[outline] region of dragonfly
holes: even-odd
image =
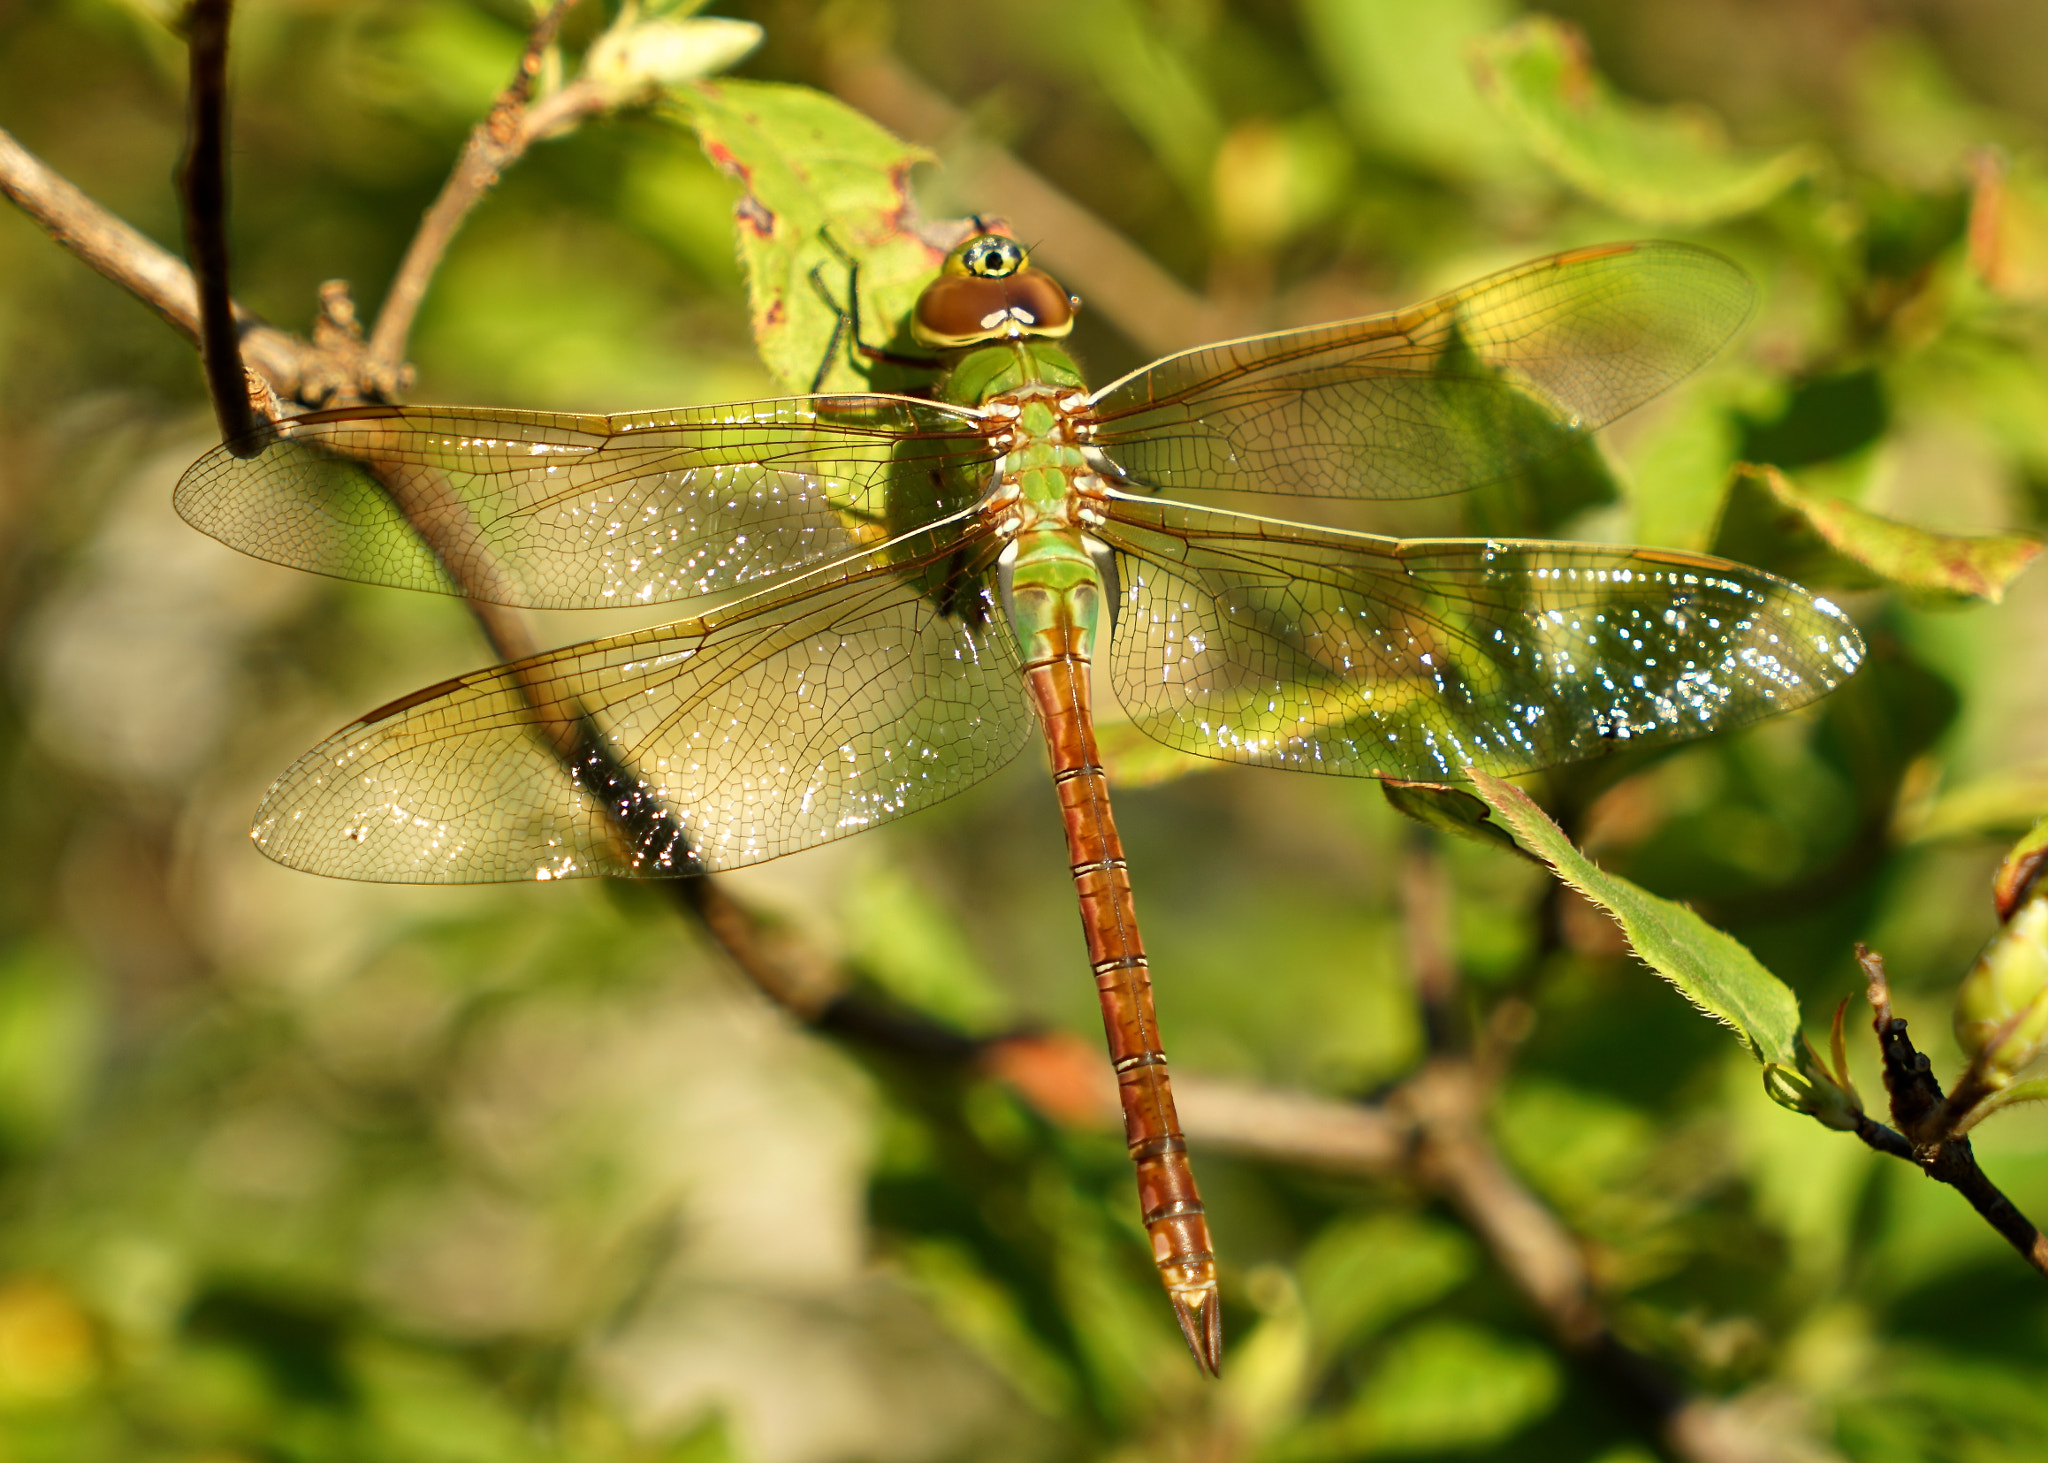
[[[1520,265],[1407,309],[1188,349],[1092,389],[1065,346],[1079,303],[1006,234],[984,230],[955,248],[917,302],[908,330],[934,365],[927,393],[836,393],[611,416],[381,404],[311,412],[212,452],[182,477],[174,501],[187,521],[246,554],[341,578],[550,609],[649,605],[722,595],[710,612],[460,676],[367,713],[304,755],[267,792],[250,834],[263,853],[292,868],[349,879],[425,883],[685,876],[743,867],[877,827],[962,792],[1042,738],[1048,756],[1153,1261],[1194,1359],[1213,1375],[1223,1347],[1215,1251],[1175,1107],[1132,886],[1095,730],[1090,674],[1098,654],[1128,720],[1170,748],[1228,763],[1381,779],[1454,780],[1470,767],[1507,775],[1700,736],[1811,702],[1854,674],[1865,647],[1842,610],[1771,574],[1692,552],[1502,538],[1394,538],[1302,524],[1218,506],[1216,493],[1397,501],[1451,494],[1509,478],[1672,386],[1715,353],[1750,314],[1754,288],[1736,264],[1705,248],[1658,240],[1581,248]]]

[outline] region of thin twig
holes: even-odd
[[[528,107],[533,85],[565,15],[577,0],[556,0],[532,28],[514,75],[482,121],[473,128],[464,150],[412,239],[381,308],[368,345],[369,368],[387,398],[395,398],[406,386],[404,357],[415,318],[446,251],[469,214],[532,142],[606,106],[605,94],[585,81],[574,82],[538,107]]]

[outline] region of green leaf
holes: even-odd
[[[1503,1441],[1552,1410],[1562,1386],[1557,1364],[1544,1348],[1461,1321],[1428,1321],[1399,1336],[1336,1425],[1337,1456],[1355,1457],[1359,1452],[1420,1453],[1480,1449]]]
[[[1657,224],[1696,225],[1735,217],[1762,206],[1822,162],[1818,150],[1803,146],[1768,154],[1744,154],[1732,149],[1717,119],[1696,107],[1650,108],[1616,95],[1593,67],[1585,37],[1575,27],[1539,15],[1505,29],[1477,45],[1475,63],[1481,87],[1535,155],[1570,185],[1630,218]]]
[[[2038,1054],[2048,1037],[2048,894],[2026,900],[1990,941],[1958,988],[1953,1025],[1958,1044],[1986,1069],[1994,1085],[2004,1086]]]
[[[1955,1131],[1959,1135],[1967,1133],[1990,1115],[2005,1108],[2031,1102],[2048,1101],[2048,1078],[2037,1078],[2019,1082],[1993,1093],[1977,1104],[1957,1123]]]
[[[1514,831],[1521,845],[1544,860],[1564,881],[1606,911],[1619,923],[1636,955],[1708,1015],[1730,1026],[1758,1061],[1796,1068],[1801,1058],[1798,1005],[1792,991],[1732,937],[1710,925],[1684,906],[1661,898],[1599,868],[1581,854],[1523,790],[1474,768],[1470,773],[1480,795]]]
[[[672,94],[678,117],[696,131],[708,157],[746,190],[734,213],[739,254],[746,273],[754,332],[762,357],[778,381],[791,392],[808,392],[824,367],[822,390],[892,389],[921,382],[916,373],[884,365],[855,370],[845,345],[831,349],[850,283],[849,266],[832,245],[859,261],[859,305],[866,344],[915,354],[905,326],[917,296],[935,273],[953,239],[933,242],[915,230],[908,175],[931,154],[894,136],[835,98],[803,86],[723,80],[679,89]]]
[[[1685,391],[1642,432],[1629,450],[1629,466],[1640,489],[1634,496],[1636,542],[1705,551],[1723,502],[1729,467],[1737,456],[1738,427],[1731,413],[1725,376],[1716,376],[1717,389],[1705,385]]]
[[[1444,784],[1381,779],[1380,788],[1387,802],[1404,815],[1425,826],[1533,859],[1505,828],[1491,820],[1491,809],[1471,792]]]
[[[1936,533],[1892,520],[1841,500],[1803,491],[1775,467],[1740,463],[1732,477],[1711,552],[1814,586],[1847,589],[1893,587],[1939,599],[1999,602],[2007,585],[2041,552],[2041,541],[2019,534],[1964,536]]]
[[[1504,0],[1305,0],[1303,10],[1316,61],[1328,74],[1352,129],[1378,149],[1452,176],[1507,181],[1520,164],[1513,138],[1479,93],[1466,57],[1471,43],[1505,23],[1512,11]]]
[[[1321,1348],[1333,1351],[1377,1332],[1401,1316],[1428,1305],[1464,1281],[1476,1264],[1475,1248],[1461,1231],[1417,1215],[1393,1213],[1338,1220],[1324,1229],[1302,1256],[1299,1267],[1300,1286],[1314,1338]]]
[[[1084,56],[1093,61],[1106,98],[1145,141],[1188,199],[1200,202],[1208,197],[1211,167],[1225,128],[1209,89],[1199,71],[1169,43],[1152,8],[1126,0],[1066,0],[1050,15]]]
[[[911,1242],[898,1255],[916,1289],[947,1329],[997,1371],[1033,1407],[1048,1416],[1060,1416],[1072,1409],[1077,1389],[1074,1376],[1065,1362],[1036,1336],[1012,1292],[985,1273],[966,1246],[954,1241],[937,1239]]]
[[[56,1137],[78,1113],[89,1094],[103,1036],[100,994],[94,969],[69,950],[42,942],[18,945],[0,960],[0,1147],[34,1148]]]
[[[2024,835],[2002,860],[1993,880],[1994,904],[2002,921],[2010,921],[2040,886],[2044,876],[2048,876],[2048,821],[2043,821]]]
[[[1929,805],[1906,818],[1905,836],[1914,843],[1956,837],[2019,832],[2048,817],[2048,767],[2037,767],[1998,771],[1941,794]]]
[[[899,865],[877,863],[862,871],[843,904],[847,955],[860,969],[895,997],[963,1031],[991,1031],[1008,1020],[1007,1005],[948,910]]]

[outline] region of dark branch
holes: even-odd
[[[228,186],[226,164],[227,53],[233,0],[194,0],[185,18],[189,71],[186,148],[177,172],[188,255],[197,285],[200,351],[208,388],[223,441],[240,455],[261,450],[251,439],[254,422],[231,294],[227,232]]]
[[[2048,1240],[1982,1172],[1967,1138],[1955,1130],[1959,1113],[1931,1073],[1931,1060],[1912,1045],[1905,1019],[1894,1016],[1890,1007],[1888,981],[1881,956],[1859,944],[1856,954],[1868,980],[1867,993],[1882,1057],[1883,1075],[1898,1133],[1892,1135],[1907,1149],[1904,1153],[1859,1132],[1870,1145],[1913,1161],[1927,1176],[1955,1188],[1987,1222],[2036,1270],[2048,1276]],[[1879,1133],[1891,1132],[1872,1123]]]

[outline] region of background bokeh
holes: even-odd
[[[1116,1136],[1051,1126],[995,1083],[880,1064],[788,1020],[654,894],[594,884],[450,891],[339,885],[270,866],[243,833],[269,778],[354,714],[487,658],[459,603],[314,579],[236,556],[175,519],[169,489],[212,433],[192,351],[12,210],[0,215],[0,1460],[711,1460],[1468,1457],[1647,1463],[1661,1446],[1592,1365],[1565,1355],[1453,1213],[1410,1188],[1201,1153],[1236,1353],[1220,1386],[1197,1379],[1149,1275]],[[1622,94],[1728,130],[1726,178],[1551,156],[1474,79],[1473,44],[1523,13],[1509,0],[867,0],[720,6],[767,29],[742,75],[830,86],[879,44],[995,143],[1139,248],[1234,331],[1390,307],[1549,249],[1650,233],[1699,238],[1741,259],[1763,288],[1759,317],[1722,362],[1608,434],[1623,497],[1572,522],[1579,537],[1707,547],[1736,458],[1773,460],[1810,487],[1951,534],[2039,528],[2048,516],[2048,9],[2022,0],[1568,0],[1597,67]],[[1952,1192],[1766,1100],[1751,1062],[1528,865],[1451,845],[1458,958],[1476,1009],[1521,1000],[1534,1016],[1492,1118],[1502,1151],[1582,1239],[1622,1338],[1704,1393],[1749,1398],[1796,1458],[2000,1463],[2048,1457],[2048,1290]],[[1993,925],[1987,878],[2008,841],[2048,807],[2048,577],[2032,575],[1994,606],[1848,592],[1873,649],[1869,670],[1822,707],[1668,755],[1529,782],[1603,864],[1729,928],[1799,992],[1812,1031],[1858,986],[1853,941],[1882,949],[1917,1039],[1952,1072],[1951,993]],[[1413,833],[1370,784],[1219,767],[1119,798],[1176,1068],[1338,1096],[1371,1096],[1423,1054],[1394,879]],[[715,401],[773,389],[752,348],[724,181],[676,124],[629,114],[538,147],[469,220],[414,335],[415,399],[597,411]],[[511,0],[244,0],[236,33],[233,236],[241,300],[280,326],[304,327],[321,280],[347,278],[368,315],[469,127],[510,73],[530,13]],[[894,997],[975,1033],[1035,1022],[1098,1039],[1051,788],[1031,756],[972,793],[913,820],[733,878],[735,896]],[[0,125],[111,209],[173,247],[184,53],[147,0],[0,0]],[[2023,1209],[2048,1216],[2048,1123],[2021,1108],[1979,1130],[1978,1156]],[[1077,342],[1097,380],[1143,362],[1154,333],[1091,309]],[[1000,209],[970,171],[926,172],[931,210]],[[603,616],[555,616],[557,643],[615,629]],[[607,17],[589,0],[568,30],[572,53]]]

